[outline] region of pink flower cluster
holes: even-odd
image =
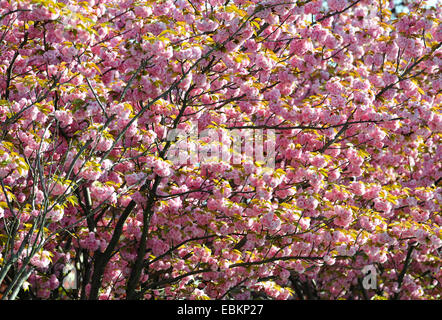
[[[441,48],[440,8],[417,7],[412,0],[399,16],[379,7],[379,1],[317,0],[292,2],[272,0],[85,1],[19,1],[0,1],[1,34],[0,85],[0,265],[11,267],[4,278],[0,269],[0,295],[7,300],[16,292],[17,298],[70,299],[255,299],[440,299],[441,267],[437,258],[442,245],[440,206],[442,199],[440,134],[442,127],[440,82]],[[369,264],[379,271],[376,290],[360,288],[361,271]],[[254,136],[244,138],[238,151],[232,147],[233,133],[253,131]],[[177,148],[197,152],[181,163],[172,156]],[[80,276],[68,288],[63,286],[68,266]],[[190,134],[184,139],[168,139],[176,129]],[[215,158],[216,149],[229,156]],[[260,151],[269,161],[256,160]]]

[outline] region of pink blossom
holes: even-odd
[[[290,45],[290,49],[292,54],[295,54],[300,56],[305,54],[308,51],[312,49],[312,43],[307,40],[293,40]]]
[[[58,121],[60,121],[62,126],[67,126],[71,124],[72,124],[73,120],[72,116],[68,111],[64,110],[58,110],[56,111],[55,112],[55,116]]]
[[[145,18],[151,15],[152,13],[152,9],[146,6],[138,6],[134,8],[134,11],[135,15],[139,16],[143,18]]]
[[[342,10],[348,5],[348,1],[346,0],[327,0],[327,3],[330,9],[331,10],[336,11],[340,11]]]
[[[436,258],[441,247],[440,173],[442,115],[438,112],[442,83],[438,76],[442,60],[436,44],[441,41],[440,9],[409,5],[407,12],[392,18],[386,9],[394,7],[394,1],[380,9],[379,1],[320,0],[291,2],[250,0],[162,1],[107,0],[65,1],[51,7],[28,0],[0,2],[0,16],[3,22],[0,72],[0,125],[3,133],[0,145],[0,234],[8,236],[15,225],[14,239],[0,240],[0,259],[11,266],[7,280],[18,281],[23,276],[16,270],[35,268],[23,284],[26,294],[37,298],[122,300],[134,298],[158,300],[207,299],[250,299],[262,295],[269,299],[306,299],[304,284],[315,284],[317,299],[366,299],[357,287],[365,265],[377,264],[377,292],[366,290],[369,298],[432,299],[439,299],[438,282],[442,272]],[[233,156],[233,131],[254,132],[243,140],[240,160]],[[75,286],[65,286],[67,266],[84,271],[72,282]],[[177,149],[189,151],[185,161],[175,161],[171,155]],[[410,262],[400,285],[396,278],[409,254]],[[185,138],[167,139],[173,129],[184,131]],[[210,162],[202,153],[213,146]],[[42,247],[31,255],[30,248],[41,243]],[[127,286],[127,279],[134,279],[138,287]],[[258,161],[260,150],[270,161]],[[9,297],[8,287],[1,286],[2,295]],[[88,283],[91,278],[100,279],[98,286]],[[204,138],[206,128],[217,134]],[[223,159],[215,158],[215,150],[222,151]],[[140,262],[143,267],[139,273],[133,268]]]
[[[142,183],[143,179],[147,176],[143,173],[141,172],[139,173],[135,173],[129,174],[125,176],[126,182],[128,185],[132,185]]]

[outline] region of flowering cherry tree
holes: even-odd
[[[395,10],[393,1],[379,0],[85,0],[0,0],[0,296],[7,299],[440,299],[442,275],[441,156],[442,48],[441,7],[427,7],[424,1],[413,1],[402,14]],[[231,133],[261,132],[263,144],[255,143],[274,164],[270,166],[249,156],[234,164],[229,157],[211,161],[205,159],[173,161],[170,154],[191,147],[230,151]],[[366,265],[375,270],[376,282],[368,288],[364,283]],[[197,132],[197,136],[170,139],[172,131]],[[268,152],[270,132],[274,132],[274,154]],[[199,134],[209,129],[216,136]]]

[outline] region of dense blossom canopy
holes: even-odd
[[[441,74],[442,50],[441,7],[429,7],[422,1],[413,1],[402,14],[390,0],[110,0],[0,0],[0,294],[3,299],[338,299],[441,299],[442,198],[441,175],[442,83]],[[216,161],[170,161],[169,155],[177,144],[230,150],[231,132],[262,132],[265,152],[271,131],[275,134],[274,166],[244,156],[239,164],[223,158]],[[183,140],[167,138],[173,129],[200,133],[209,128],[221,137],[199,135]],[[373,266],[376,277],[374,287],[365,287],[363,268]]]

